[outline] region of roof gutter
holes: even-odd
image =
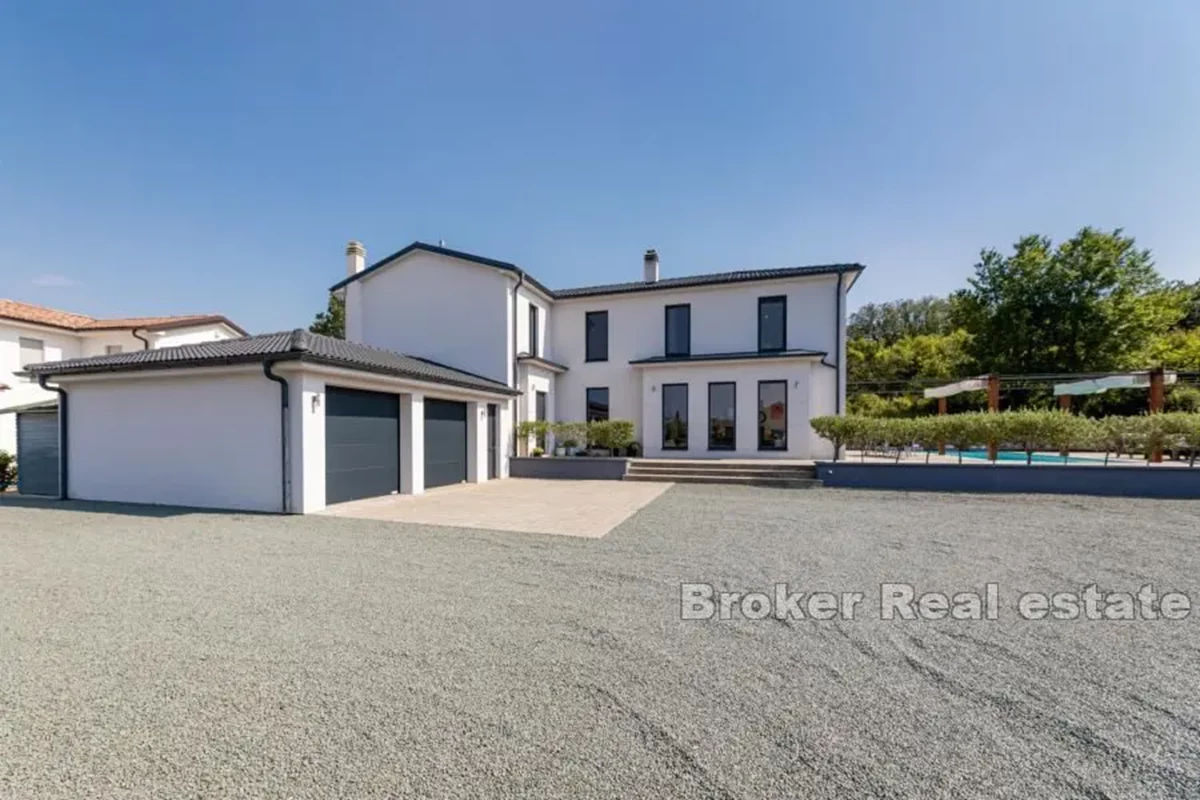
[[[138,331],[142,329],[137,328],[133,328],[131,331],[131,335],[136,338],[143,342],[143,350],[150,350],[150,343],[148,338],[139,335]],[[146,332],[149,333],[148,329]]]
[[[66,390],[60,386],[47,386],[48,375],[38,375],[38,384],[44,390],[58,393],[59,455],[59,500],[69,500],[68,485],[68,466],[69,462],[68,455],[68,396]]]
[[[273,372],[273,367],[278,361],[295,360],[297,354],[307,351],[308,347],[303,331],[298,329],[292,335],[289,351],[268,356],[262,362],[263,372],[266,378],[280,384],[280,424],[281,446],[280,458],[281,472],[281,512],[286,514],[291,510],[292,490],[290,465],[291,461],[291,445],[289,433],[290,401],[290,387],[287,380]]]

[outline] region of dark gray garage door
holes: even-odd
[[[425,412],[425,486],[429,488],[457,483],[467,480],[467,416],[465,403],[426,398],[424,406]]]
[[[58,442],[59,436],[57,412],[26,412],[17,414],[18,491],[25,494],[57,495],[59,491],[58,484],[59,460]]]
[[[326,393],[326,502],[330,504],[392,493],[399,489],[399,395],[332,387],[328,387]]]

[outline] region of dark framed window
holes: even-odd
[[[690,304],[681,304],[679,305],[670,305],[665,307],[665,319],[664,354],[669,357],[680,357],[690,355]]]
[[[736,384],[732,382],[719,382],[708,384],[709,418],[709,437],[708,446],[710,450],[736,450]]]
[[[788,390],[786,381],[774,380],[772,381],[759,381],[758,386],[758,449],[766,451],[787,449],[787,416]]]
[[[539,345],[539,308],[531,303],[529,306],[529,346],[528,350],[529,354],[536,357],[541,355]]]
[[[608,311],[594,311],[585,313],[585,360],[591,362],[608,360]]]
[[[546,407],[547,401],[547,393],[542,391],[535,391],[535,420],[544,422],[547,418],[547,411]],[[537,434],[537,446],[544,451],[546,447],[546,438],[544,433]]]
[[[662,396],[662,429],[663,433],[662,446],[664,450],[686,450],[688,446],[688,384],[663,384],[661,388]]]
[[[781,351],[786,350],[787,300],[786,296],[759,297],[758,304],[758,348],[760,352]]]
[[[605,387],[591,387],[586,389],[586,421],[607,421],[609,417],[609,389]]]

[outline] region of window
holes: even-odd
[[[586,388],[586,421],[607,421],[609,417],[609,389],[605,387]]]
[[[539,308],[531,303],[529,306],[529,346],[528,350],[529,354],[536,357],[540,356],[539,343]]]
[[[662,394],[662,408],[663,442],[662,446],[664,450],[686,450],[688,446],[688,384],[665,384],[661,386]]]
[[[123,347],[120,345],[105,345],[105,355],[112,355],[119,354],[123,352]]]
[[[542,391],[536,391],[535,396],[535,420],[544,422],[547,418],[546,402],[547,404],[547,393]],[[545,452],[546,444],[546,438],[544,432],[540,432],[537,436],[537,446]]]
[[[608,360],[608,311],[603,311],[586,312],[585,319],[585,331],[586,345],[585,360],[589,362]]]
[[[758,385],[758,450],[787,450],[787,381],[760,381]]]
[[[19,337],[19,364],[22,369],[29,365],[41,363],[45,361],[45,353],[44,342],[39,339]],[[32,376],[22,379],[26,381],[33,381]]]
[[[726,383],[709,383],[709,441],[708,445],[710,450],[732,450],[736,448],[736,384],[731,382]]]
[[[779,351],[786,350],[786,296],[759,297],[758,330],[758,348],[760,352]]]
[[[690,304],[665,306],[665,356],[670,357],[680,357],[690,355]]]

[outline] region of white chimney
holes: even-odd
[[[364,270],[365,266],[366,253],[365,248],[361,242],[352,239],[347,245],[346,250],[346,264],[347,276],[352,276]]]
[[[644,255],[644,282],[657,282],[659,279],[659,262],[658,255],[655,249],[647,249]]]

